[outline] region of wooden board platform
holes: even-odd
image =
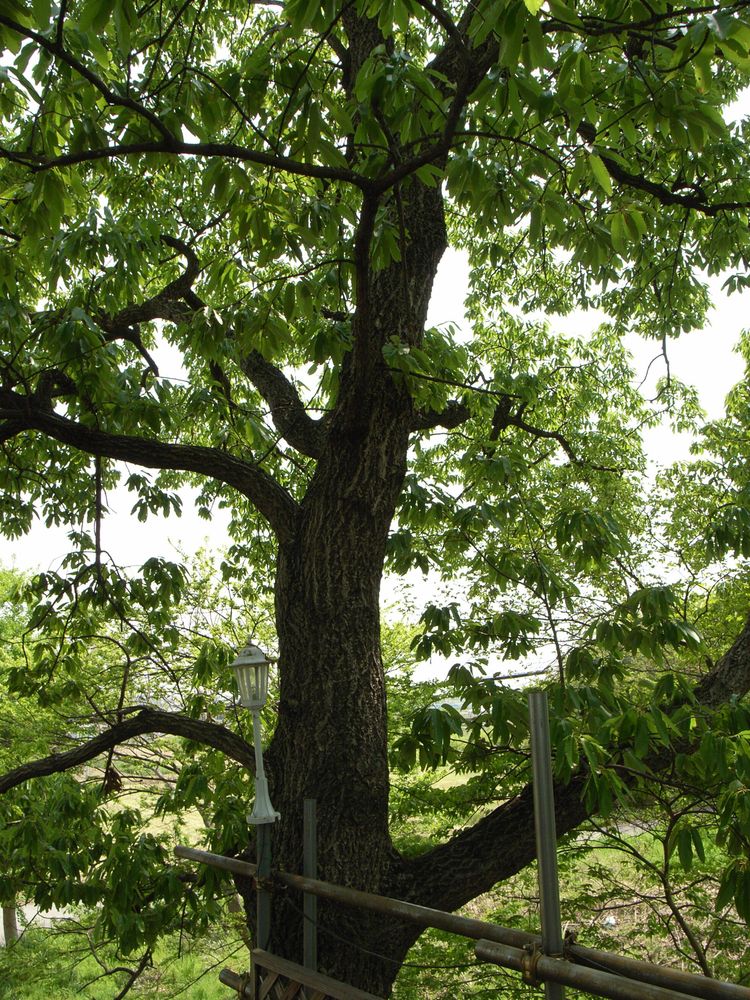
[[[219,977],[221,981],[232,988],[244,991],[240,994],[247,1000],[383,1000],[374,995],[316,972],[267,952],[257,949],[252,952],[253,965],[257,974],[255,978],[255,992],[252,991],[252,983],[229,970],[224,970]]]

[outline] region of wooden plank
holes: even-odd
[[[268,997],[275,982],[278,978],[279,972],[272,972],[261,984],[259,992],[259,1000],[264,1000]]]
[[[251,952],[254,963],[259,967],[276,973],[293,980],[299,984],[312,987],[321,992],[324,997],[329,997],[333,1000],[383,1000],[374,995],[305,968],[287,960],[258,949]],[[266,996],[261,992],[261,997]]]

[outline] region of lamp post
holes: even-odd
[[[249,641],[231,664],[238,684],[241,704],[252,712],[256,771],[255,782],[255,799],[252,811],[247,817],[248,824],[256,826],[257,898],[257,947],[266,950],[270,936],[270,914],[271,896],[264,884],[271,875],[271,826],[281,815],[272,808],[263,762],[260,713],[267,700],[269,668],[272,662],[258,646]]]

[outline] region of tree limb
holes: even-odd
[[[110,106],[126,108],[144,119],[162,136],[161,141],[124,144],[62,155],[36,163],[30,158],[25,160],[10,152],[2,151],[0,155],[23,162],[34,172],[95,160],[146,152],[170,154],[217,156],[237,159],[277,169],[284,172],[322,179],[347,181],[361,187],[369,187],[370,181],[348,169],[304,163],[285,156],[268,153],[229,143],[188,143],[181,140],[167,127],[158,115],[139,102],[116,93],[96,74],[67,51],[62,45],[0,13],[0,23],[22,37],[31,40],[55,58],[65,63],[96,89]]]
[[[454,429],[471,418],[471,412],[466,404],[456,401],[449,401],[443,410],[439,411],[433,410],[417,411],[412,415],[411,430],[428,430],[439,426],[448,429]]]
[[[532,785],[528,784],[517,796],[501,805],[486,817],[443,844],[405,863],[414,885],[412,900],[422,905],[453,911],[520,871],[536,858]],[[555,810],[557,835],[561,836],[579,826],[590,815],[582,802],[584,775],[578,775],[566,786],[555,785]]]
[[[55,40],[37,32],[4,15],[0,15],[0,23],[22,37],[34,41],[37,45],[59,61],[64,63],[95,87],[110,106],[124,108],[132,111],[150,123],[168,141],[172,141],[175,137],[157,115],[135,100],[117,93],[107,86],[102,79],[65,49],[62,43],[62,19],[59,24]]]
[[[372,180],[348,169],[305,163],[284,156],[267,153],[231,143],[170,141],[162,140],[117,144],[60,155],[46,160],[34,162],[4,149],[0,149],[0,159],[5,158],[24,164],[34,173],[82,163],[146,153],[170,155],[203,156],[209,158],[218,157],[237,160],[271,168],[284,173],[332,181],[344,181],[363,189],[372,188]]]
[[[413,881],[412,900],[418,903],[452,911],[523,869],[536,857],[532,788],[529,783],[517,796],[503,803],[485,817],[444,843],[404,863],[409,879]],[[715,666],[696,686],[695,693],[698,703],[704,708],[715,709],[733,697],[740,697],[750,692],[750,615],[741,633]],[[573,830],[593,814],[583,803],[582,796],[586,773],[580,771],[566,786],[556,782],[554,789],[557,837]],[[674,752],[660,752],[647,761],[652,770],[665,770],[674,761]]]
[[[611,177],[622,185],[645,192],[653,196],[660,204],[682,206],[710,217],[714,217],[722,212],[749,208],[750,202],[722,202],[710,203],[704,195],[698,193],[691,195],[681,194],[660,183],[652,181],[640,174],[635,174],[624,168],[599,147],[596,147],[596,151]]]
[[[710,708],[715,708],[729,701],[731,697],[741,697],[750,691],[750,615],[740,634],[732,645],[720,658],[715,665],[696,686],[695,691],[696,698],[701,705]]]
[[[141,303],[128,305],[113,316],[98,311],[95,318],[105,333],[105,342],[123,340],[132,343],[142,356],[153,373],[158,377],[158,367],[143,343],[139,329],[140,323],[147,323],[157,319],[178,322],[190,315],[196,305],[191,308],[183,301],[191,295],[193,285],[200,273],[200,264],[193,248],[183,240],[164,234],[161,238],[164,243],[176,250],[186,258],[187,264],[183,273],[164,287],[160,292]]]
[[[491,393],[499,397],[498,403],[494,411],[489,439],[496,442],[503,429],[513,426],[538,439],[549,439],[558,443],[573,464],[581,466],[586,465],[599,471],[620,472],[618,468],[591,464],[580,458],[570,443],[561,432],[543,429],[528,423],[521,415],[521,409],[514,413],[510,409],[515,397],[498,393]],[[412,418],[411,429],[415,431],[431,429],[440,426],[451,429],[459,426],[471,418],[471,411],[464,403],[450,400],[442,411],[429,410],[415,412]],[[475,387],[466,386],[469,390]]]
[[[192,287],[201,270],[200,263],[194,249],[184,241],[164,234],[162,241],[175,249],[187,259],[185,272],[154,296],[141,303],[128,306],[112,317],[100,314],[95,318],[106,332],[105,340],[124,339],[133,343],[156,373],[156,366],[141,342],[138,325],[156,319],[178,322],[205,307],[205,303],[193,292]],[[243,371],[269,406],[274,424],[281,435],[291,446],[309,457],[318,458],[322,447],[323,427],[320,421],[313,420],[306,411],[294,386],[278,368],[264,358],[260,352],[253,349],[241,364]],[[220,367],[214,363],[211,369],[212,376],[221,384],[227,398],[231,399],[227,379]]]
[[[292,497],[275,479],[256,464],[243,461],[225,451],[211,447],[166,443],[135,436],[110,433],[84,425],[39,407],[32,396],[23,396],[9,389],[0,388],[0,416],[6,420],[0,427],[0,440],[25,430],[37,430],[58,441],[90,454],[132,463],[150,468],[167,469],[197,473],[233,487],[249,499],[266,519],[281,542],[291,537],[298,506]]]
[[[499,40],[492,31],[480,46],[475,48],[471,46],[469,28],[474,17],[482,16],[474,3],[468,3],[458,24],[440,17],[440,24],[449,32],[446,44],[433,60],[431,67],[456,83],[463,77],[467,97],[483,79],[488,69],[495,63],[499,50]],[[623,186],[646,192],[664,205],[682,206],[713,218],[721,213],[750,207],[747,202],[711,202],[702,194],[681,194],[665,185],[628,171],[597,146],[596,151],[613,179]],[[584,18],[579,27],[555,19],[541,22],[542,32],[552,34],[559,31],[570,31],[586,36],[592,34],[626,34],[636,29],[646,29],[689,13],[709,12],[716,9],[713,4],[691,10],[684,8],[628,24],[600,19]],[[431,149],[410,161],[405,162],[380,182],[385,188],[428,162],[432,162],[440,152],[449,133],[446,127],[445,136]],[[594,142],[591,126],[582,122],[577,132],[590,144]],[[433,5],[426,2],[422,6],[430,10]],[[470,61],[467,68],[467,54]]]
[[[219,750],[228,757],[254,772],[254,750],[245,740],[225,727],[220,725],[150,708],[143,708],[135,715],[114,725],[85,743],[65,752],[52,754],[44,758],[24,764],[0,776],[0,795],[28,780],[68,770],[94,758],[112,748],[137,736],[152,733],[175,735],[201,743]]]
[[[265,359],[260,352],[254,350],[242,361],[242,369],[269,406],[274,424],[281,435],[291,446],[303,454],[313,458],[318,458],[321,452],[325,435],[323,422],[310,417],[305,408],[294,386],[277,367]]]

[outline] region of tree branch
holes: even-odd
[[[33,161],[0,147],[0,159],[5,158],[24,164],[34,173],[81,163],[147,153],[228,158],[268,167],[282,172],[324,180],[348,182],[362,189],[370,189],[373,181],[348,169],[303,163],[284,156],[271,154],[230,143],[191,143],[175,140],[164,140],[119,144],[60,155],[44,161]]]
[[[746,621],[742,631],[730,648],[725,652],[713,667],[696,686],[695,693],[698,702],[705,707],[714,708],[729,701],[732,696],[741,697],[750,691],[750,615]]]
[[[722,202],[710,203],[704,194],[687,195],[678,193],[665,185],[651,181],[641,174],[634,174],[624,168],[604,152],[600,147],[596,147],[596,151],[613,179],[622,185],[645,192],[653,196],[660,204],[682,206],[710,217],[714,217],[724,211],[734,211],[750,207],[749,202]]]
[[[618,473],[623,471],[619,468],[590,463],[580,457],[563,434],[558,431],[551,431],[531,425],[522,418],[520,410],[514,414],[510,412],[511,397],[503,396],[499,402],[494,414],[490,440],[496,440],[502,430],[509,426],[515,427],[538,439],[552,440],[558,443],[568,457],[571,463],[578,466],[585,466],[598,471]]]
[[[486,817],[445,843],[407,862],[407,870],[416,887],[412,899],[419,904],[452,911],[491,889],[497,882],[507,879],[529,865],[536,856],[533,797],[530,783],[517,796],[501,805]],[[579,774],[566,786],[555,785],[556,833],[560,836],[578,827],[590,815],[581,800],[585,776]]]
[[[0,13],[0,23],[24,38],[34,41],[38,46],[69,66],[96,89],[110,106],[124,108],[144,119],[162,136],[162,141],[122,144],[58,156],[35,164],[3,149],[0,155],[25,163],[34,172],[95,160],[148,152],[183,155],[219,156],[238,159],[273,168],[289,173],[322,179],[347,181],[361,187],[368,187],[370,182],[349,169],[302,163],[289,157],[267,153],[228,143],[186,143],[172,133],[157,114],[131,98],[122,96],[114,91],[95,73],[64,49],[62,45]]]
[[[449,429],[454,429],[471,418],[471,411],[467,405],[458,401],[449,401],[443,410],[439,411],[433,410],[415,411],[412,418],[411,427],[412,431],[427,430],[440,426]]]
[[[0,388],[0,418],[5,418],[5,423],[0,426],[0,439],[25,430],[39,431],[56,440],[90,454],[132,463],[150,468],[178,470],[200,474],[235,488],[252,502],[266,519],[281,542],[291,537],[298,506],[289,493],[271,476],[256,464],[243,461],[225,451],[210,447],[165,443],[135,436],[110,433],[83,425],[37,405],[33,396],[23,396],[11,390]]]
[[[20,766],[0,776],[0,795],[30,779],[46,776],[73,768],[100,755],[112,748],[137,736],[152,733],[175,735],[201,743],[219,750],[228,757],[254,772],[254,750],[244,739],[223,726],[216,724],[150,708],[143,708],[135,715],[114,725],[85,743],[65,752],[52,754],[46,757]]]
[[[467,96],[480,83],[488,69],[496,60],[499,48],[499,41],[492,31],[479,48],[470,48],[469,27],[474,16],[480,16],[474,4],[469,3],[459,23],[439,21],[449,34],[446,44],[430,65],[455,83],[467,72],[467,52],[470,58],[466,88]],[[748,202],[711,202],[701,194],[681,194],[672,190],[666,185],[649,180],[641,174],[632,173],[612,159],[604,150],[597,148],[597,152],[613,179],[624,186],[648,193],[664,205],[682,206],[711,217],[726,211],[750,208]],[[584,36],[592,34],[625,34],[636,29],[654,27],[658,21],[667,21],[683,15],[716,10],[712,4],[690,11],[686,8],[630,24],[585,18],[578,27],[554,20],[540,22],[544,34],[552,34],[558,31],[574,31]],[[410,173],[435,157],[445,140],[441,140],[433,149],[404,164],[381,182],[384,186],[394,183],[401,174]],[[594,140],[590,124],[582,123],[577,131],[590,145]],[[426,2],[421,5],[429,10],[433,5]]]
[[[323,422],[310,417],[305,408],[294,386],[278,368],[264,358],[260,352],[253,350],[243,361],[242,366],[243,370],[270,408],[273,421],[278,431],[291,446],[303,454],[313,458],[318,458],[321,452],[325,435]]]
[[[206,305],[193,291],[192,287],[201,270],[200,263],[194,249],[182,240],[163,234],[162,241],[177,250],[187,259],[187,265],[184,273],[164,287],[160,292],[141,303],[129,305],[112,317],[100,313],[95,316],[105,333],[105,340],[125,340],[131,342],[140,352],[153,372],[158,375],[156,365],[142,342],[138,328],[140,324],[157,319],[178,323]],[[278,431],[291,446],[309,457],[317,458],[321,452],[323,437],[323,424],[309,417],[294,386],[278,368],[254,350],[242,361],[241,368],[270,407],[272,419]],[[221,384],[227,398],[231,400],[227,379],[220,367],[215,363],[211,367],[212,376]]]
[[[204,306],[203,302],[191,289],[201,270],[197,255],[190,245],[179,239],[164,234],[162,241],[180,252],[187,260],[187,267],[181,276],[170,283],[156,295],[142,303],[128,306],[113,317],[98,314],[97,321],[107,333],[106,339],[123,339],[131,341],[141,353],[155,372],[155,365],[143,345],[137,328],[139,324],[157,319],[178,322]],[[308,415],[294,386],[278,368],[264,358],[260,352],[253,350],[242,362],[242,369],[271,409],[271,416],[278,431],[291,446],[309,457],[317,458],[321,451],[323,436],[323,425]],[[230,398],[226,378],[219,367],[211,373],[223,385],[226,396]]]
[[[516,874],[536,857],[532,787],[528,784],[517,796],[499,806],[491,813],[447,842],[403,863],[414,888],[411,898],[420,904],[452,911],[492,888],[494,884]],[[733,696],[740,697],[750,692],[750,615],[741,633],[715,666],[694,689],[699,704],[706,709],[715,709]],[[580,771],[566,786],[556,783],[554,788],[557,837],[573,830],[593,814],[583,805],[582,796],[586,773]],[[674,752],[661,751],[646,762],[653,771],[663,771],[673,763]],[[627,782],[629,775],[620,774]]]
[[[110,106],[124,108],[132,111],[150,123],[168,141],[173,141],[175,136],[154,113],[138,102],[115,92],[105,84],[103,80],[65,49],[63,45],[63,34],[64,8],[63,8],[54,41],[50,38],[35,31],[4,15],[0,15],[0,23],[22,37],[33,41],[42,49],[61,62],[66,64],[95,87]]]
[[[164,287],[160,292],[141,303],[129,305],[113,316],[98,311],[95,318],[105,333],[105,341],[123,340],[132,343],[142,356],[153,373],[158,376],[158,367],[143,343],[138,328],[141,323],[147,323],[157,319],[178,322],[190,315],[197,305],[188,306],[183,300],[190,295],[201,270],[197,255],[191,246],[182,240],[165,234],[161,238],[166,245],[175,249],[186,258],[187,264],[183,273]]]

